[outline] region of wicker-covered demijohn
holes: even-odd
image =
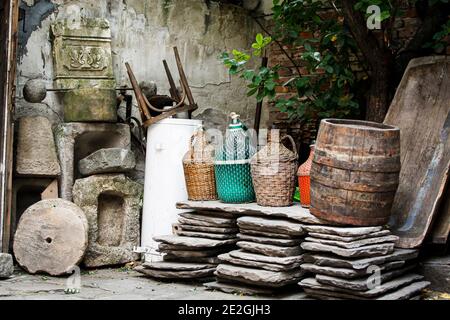
[[[251,167],[252,177],[258,205],[265,206],[278,207],[289,206],[293,204],[293,197],[295,188],[298,154],[297,154],[295,142],[291,136],[287,135],[280,139],[278,132],[271,131],[268,136],[268,142],[251,160]],[[289,140],[294,151],[287,149],[281,142],[286,139]]]
[[[187,190],[188,194],[188,199],[192,201],[200,201],[217,200],[214,166],[214,147],[207,143],[205,132],[201,129],[196,132],[191,138],[190,149],[185,155],[183,159],[183,165]]]
[[[217,190],[219,199],[223,202],[228,203],[248,203],[255,201],[255,195],[252,181],[250,165],[250,158],[255,154],[256,150],[248,130],[240,120],[238,114],[230,113],[231,120],[224,141],[219,147],[215,157],[215,169]]]

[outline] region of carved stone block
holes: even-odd
[[[140,255],[133,252],[133,248],[139,244],[140,236],[140,214],[143,192],[143,186],[131,180],[122,174],[114,175],[104,174],[77,180],[73,189],[73,200],[85,212],[89,226],[89,244],[84,259],[84,264],[88,267],[95,267],[124,264],[138,259]]]
[[[82,177],[78,170],[78,162],[99,149],[108,148],[117,148],[130,149],[131,138],[130,133],[129,126],[125,124],[87,123],[65,123],[59,125],[55,133],[56,142],[61,166],[60,193],[61,198],[72,201],[72,188],[75,179]]]
[[[111,41],[111,34],[108,20],[103,19],[83,18],[81,20],[71,19],[60,20],[52,24],[51,28],[53,43],[54,71],[55,84],[57,88],[70,90],[64,94],[64,117],[66,122],[86,122],[95,121],[114,122],[118,119],[115,107],[115,81],[112,66]]]

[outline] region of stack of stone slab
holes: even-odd
[[[153,278],[162,279],[201,279],[212,277],[219,261],[217,256],[235,249],[237,239],[236,235],[238,230],[236,224],[236,219],[234,215],[228,213],[203,211],[201,212],[186,212],[179,215],[178,223],[173,226],[174,235],[163,236],[159,236],[152,238],[158,243],[158,251],[163,253],[163,261],[157,262],[146,262],[141,266],[136,268],[137,271]]]
[[[302,224],[293,220],[260,216],[244,216],[237,219],[239,230],[237,245],[240,249],[219,256],[220,262],[215,273],[218,282],[206,284],[207,288],[231,292],[273,294],[301,280],[304,274],[300,267],[303,260],[303,251],[300,246],[305,234]]]
[[[422,290],[428,286],[429,282],[423,281],[423,277],[413,272],[418,254],[417,250],[396,249],[394,244],[398,241],[398,237],[391,234],[390,230],[380,227],[337,227],[312,225],[304,227],[308,234],[301,246],[305,251],[304,262],[301,266],[302,271],[311,273],[315,276],[302,280],[299,284],[309,296],[321,299],[363,299],[386,300],[403,300],[419,298]]]

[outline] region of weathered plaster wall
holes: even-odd
[[[53,86],[53,70],[52,51],[49,32],[50,24],[57,19],[69,17],[76,20],[79,16],[92,17],[103,17],[109,20],[111,26],[114,73],[118,85],[129,84],[124,63],[129,61],[139,81],[152,80],[157,82],[160,93],[167,93],[168,87],[162,63],[162,59],[167,59],[173,73],[177,74],[172,51],[172,46],[178,46],[195,97],[199,106],[196,116],[210,119],[212,123],[220,124],[226,121],[226,115],[232,111],[237,111],[250,125],[254,116],[255,102],[254,98],[247,98],[245,83],[237,77],[230,78],[227,71],[218,59],[221,52],[235,48],[248,49],[255,35],[259,31],[245,9],[208,0],[22,0],[22,7],[25,11],[25,22],[21,28],[16,117],[39,114],[47,116],[52,122],[59,122],[62,118],[62,109],[61,100],[56,93],[49,93],[42,104],[30,104],[23,100],[21,90],[26,81],[31,78],[43,78],[49,88]],[[263,124],[268,115],[264,114]]]

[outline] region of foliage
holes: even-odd
[[[268,97],[282,112],[286,112],[291,119],[301,120],[318,119],[326,117],[348,117],[356,115],[361,107],[357,95],[362,81],[369,78],[372,84],[378,79],[371,79],[370,71],[377,67],[375,64],[394,60],[400,46],[392,39],[395,19],[402,14],[399,9],[400,1],[386,0],[352,0],[351,13],[362,15],[362,20],[356,20],[359,25],[352,24],[353,28],[357,27],[364,31],[358,37],[344,18],[349,18],[341,9],[345,1],[287,0],[273,0],[273,27],[268,38],[259,33],[256,37],[256,41],[252,46],[252,51],[247,53],[235,50],[230,53],[223,53],[221,57],[223,62],[229,69],[230,74],[234,75],[238,74],[248,82],[248,96],[256,95],[258,101]],[[256,69],[248,68],[249,62],[261,56],[269,44],[279,46],[286,53],[297,73],[287,78],[281,77],[284,66],[278,65]],[[442,48],[450,31],[450,22],[447,22],[426,46],[435,49]],[[371,14],[367,9],[374,4],[380,8],[380,15],[376,17],[382,26],[381,30],[369,31],[364,23]],[[365,76],[357,78],[351,67],[358,63],[366,72]],[[279,84],[288,89],[289,94],[277,95],[276,88]],[[449,0],[428,0],[427,7],[446,2]],[[360,36],[366,33],[371,39],[367,42],[366,51],[360,48],[366,45]],[[368,59],[370,54],[379,55],[378,59]],[[295,56],[290,51],[301,52],[300,56]],[[373,46],[373,51],[367,50],[367,46]],[[294,50],[285,50],[290,47]],[[329,15],[331,9],[333,16]]]
[[[445,48],[448,44],[446,40],[450,35],[450,20],[445,24],[443,25],[441,30],[439,31],[434,35],[432,40],[428,42],[423,46],[426,48],[432,48],[436,51],[439,52],[445,50]]]

